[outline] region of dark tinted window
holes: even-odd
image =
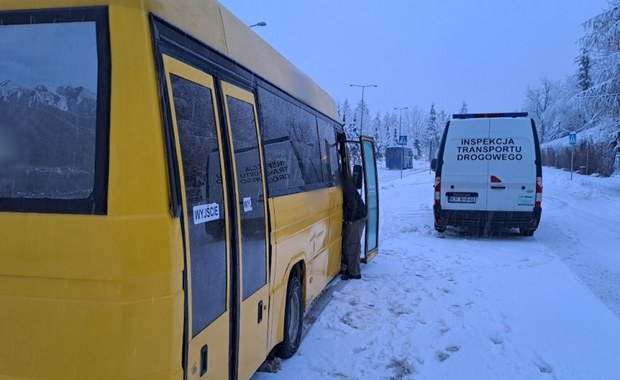
[[[317,118],[313,114],[269,91],[259,88],[259,100],[262,124],[261,128],[264,145],[269,192],[271,196],[282,195],[322,187],[330,179],[324,179],[321,154],[321,147],[317,127]]]
[[[227,100],[235,153],[235,160],[237,175],[237,183],[241,221],[240,225],[242,234],[241,246],[242,252],[242,294],[244,300],[266,284],[266,253],[265,198],[263,192],[263,186],[255,116],[253,105],[228,95]]]
[[[16,200],[28,211],[45,211],[56,210],[55,201],[90,200],[90,204],[80,203],[85,207],[63,203],[67,212],[103,212],[103,208],[93,206],[94,197],[103,196],[105,181],[97,181],[96,172],[97,160],[105,159],[107,145],[105,131],[98,131],[107,127],[107,91],[101,83],[107,84],[107,42],[107,32],[103,28],[104,12],[79,10],[74,13],[65,11],[22,13],[18,15],[0,14],[0,198]],[[48,203],[27,203],[42,200]]]
[[[321,165],[321,157],[316,120],[315,116],[304,110],[298,108],[294,111],[295,117],[290,129],[291,137],[296,148],[300,153],[302,170],[304,177],[305,185],[320,184],[323,180]]]
[[[187,209],[188,223],[186,227],[189,234],[190,245],[192,318],[192,333],[194,337],[226,310],[226,271],[225,218],[218,142],[217,138],[212,93],[210,89],[171,74],[173,97],[180,142]]]
[[[321,155],[321,161],[324,181],[329,184],[333,184],[338,174],[338,164],[336,139],[334,126],[331,123],[319,118],[318,121]]]

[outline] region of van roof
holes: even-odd
[[[528,117],[528,112],[513,112],[511,113],[479,113],[457,114],[453,114],[452,119],[463,119],[486,118],[511,118]]]

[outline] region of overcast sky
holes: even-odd
[[[401,106],[419,106],[425,109],[432,103],[449,113],[458,111],[463,100],[467,103],[471,112],[513,111],[522,107],[525,91],[528,85],[535,85],[543,77],[562,79],[575,72],[574,59],[580,50],[577,41],[583,34],[582,23],[608,6],[605,0],[356,0],[221,0],[222,4],[248,25],[263,20],[268,26],[253,28],[256,32],[340,102],[347,98],[355,106],[360,100],[361,90],[348,84],[378,84],[378,88],[366,89],[365,98],[373,115],[378,111],[385,112]]]

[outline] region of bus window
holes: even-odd
[[[213,165],[219,166],[219,155],[210,153],[219,151],[211,89],[172,74],[170,76],[180,144],[188,221],[186,228],[189,234],[191,279],[192,319],[192,337],[200,332],[226,310],[226,268],[225,223],[225,209],[221,182],[207,180],[216,173],[209,172]],[[207,184],[218,189],[207,189]],[[213,233],[213,225],[217,229],[217,233]]]
[[[105,79],[106,64],[98,59],[98,48],[105,49],[104,38],[98,39],[97,12],[85,11],[80,15],[71,15],[66,12],[46,12],[37,17],[18,14],[0,15],[0,122],[0,210],[81,213],[105,213],[103,164],[105,153],[105,130],[107,126],[107,110],[103,107],[106,88],[100,88],[99,79]],[[96,171],[98,154],[101,167],[97,176]]]
[[[321,153],[321,159],[324,179],[325,183],[330,184],[334,182],[338,172],[338,164],[336,140],[334,126],[330,123],[319,118],[318,123]]]
[[[264,206],[265,198],[263,192],[261,167],[253,105],[228,95],[226,100],[229,113],[230,125],[233,136],[237,177],[237,184],[241,215],[242,241],[243,292],[242,296],[244,300],[266,284],[266,252],[265,235],[266,231]]]
[[[324,181],[322,165],[322,155],[317,127],[317,120],[316,116],[296,105],[266,90],[259,88],[259,99],[263,126],[263,141],[265,145],[265,156],[267,164],[267,170],[284,158],[289,159],[285,167],[295,171],[300,170],[302,177],[289,178],[288,187],[284,182],[272,181],[271,177],[268,183],[270,196],[279,196],[324,187]],[[282,146],[273,144],[282,141],[290,141],[291,145]],[[282,152],[283,147],[287,152]],[[293,158],[297,162],[292,162]]]

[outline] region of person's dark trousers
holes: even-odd
[[[365,226],[365,219],[361,219],[354,222],[345,224],[344,231],[345,246],[344,260],[347,267],[346,271],[350,276],[357,277],[361,275],[360,266],[361,237]]]

